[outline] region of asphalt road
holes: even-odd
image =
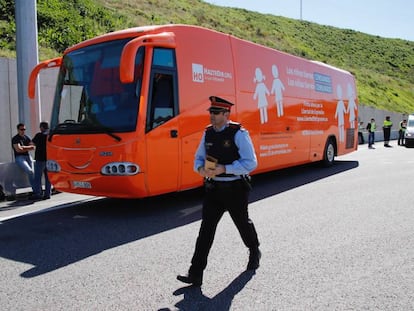
[[[414,210],[412,184],[414,169],[414,150],[398,146],[393,142],[394,148],[384,148],[381,143],[376,143],[376,150],[368,150],[365,144],[357,152],[338,158],[334,166],[327,169],[312,165],[254,176],[255,187],[251,195],[250,216],[256,225],[263,255],[260,267],[255,274],[245,272],[248,254],[229,216],[225,215],[219,225],[201,289],[188,287],[176,280],[176,275],[187,271],[200,224],[201,190],[196,190],[141,200],[116,200],[57,193],[51,200],[30,204],[24,201],[0,203],[0,307],[4,310],[414,310]]]

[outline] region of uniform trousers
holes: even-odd
[[[202,212],[202,221],[195,247],[195,251],[191,261],[191,266],[189,270],[189,274],[196,275],[201,275],[206,267],[207,263],[207,258],[213,242],[217,226],[224,212],[228,211],[231,218],[236,226],[245,245],[250,249],[257,249],[259,245],[257,234],[253,222],[249,219],[248,212],[248,202],[249,190],[242,180],[227,182],[214,182],[205,186],[206,189]]]
[[[383,128],[384,142],[385,145],[389,144],[391,131],[391,128],[387,127],[385,128]]]

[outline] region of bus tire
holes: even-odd
[[[324,167],[328,167],[332,166],[335,160],[335,144],[333,139],[332,138],[328,138],[328,139],[325,146],[323,159],[322,162],[322,163]]]

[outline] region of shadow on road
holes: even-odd
[[[358,161],[336,161],[334,165],[330,167],[321,167],[317,164],[305,165],[271,172],[253,176],[253,190],[250,196],[250,202],[257,201],[304,185],[334,175],[347,171],[351,169],[357,168],[359,164]]]
[[[60,209],[51,209],[41,213],[31,214],[11,219],[0,223],[0,256],[15,261],[29,264],[34,266],[20,275],[28,279],[71,264],[111,248],[128,243],[200,220],[201,214],[201,207],[202,189],[195,189],[186,192],[170,194],[151,198],[131,200],[111,199],[99,199],[70,205]],[[287,169],[254,176],[254,189],[251,194],[251,202],[259,200],[357,167],[359,162],[353,161],[337,161],[335,165],[329,168],[321,168],[310,165]]]
[[[255,273],[254,271],[245,271],[236,278],[222,291],[212,298],[204,296],[200,287],[196,287],[190,286],[181,288],[172,293],[176,296],[184,294],[183,299],[175,305],[180,310],[207,310],[226,311],[230,310],[231,304],[234,298],[252,278]],[[158,311],[165,311],[168,309],[162,310],[162,309]]]

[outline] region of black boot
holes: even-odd
[[[256,270],[259,266],[261,255],[259,248],[252,248],[254,249],[250,249],[249,260],[247,267],[247,270]]]
[[[177,280],[187,284],[191,284],[195,286],[201,286],[203,277],[202,273],[198,275],[189,273],[186,275],[179,275],[177,276]]]

